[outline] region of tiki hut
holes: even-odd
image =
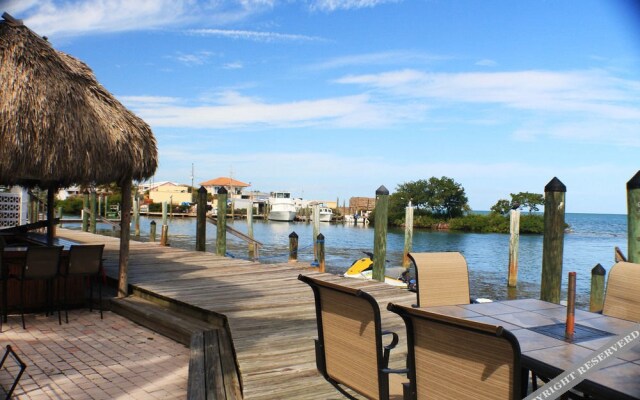
[[[53,197],[58,188],[74,184],[93,185],[117,182],[122,188],[122,205],[119,291],[121,296],[126,289],[132,180],[142,180],[152,176],[157,166],[157,153],[156,142],[150,127],[121,104],[97,81],[90,68],[82,62],[53,48],[46,39],[39,36],[5,12],[0,23],[0,144],[0,184],[30,187],[38,186],[48,190],[48,231],[51,239],[53,215]]]

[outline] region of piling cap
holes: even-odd
[[[387,188],[383,185],[381,185],[376,191],[376,195],[389,195],[389,192]]]
[[[202,186],[198,189],[198,193],[203,194],[201,193],[206,193],[207,191],[205,187],[203,186]]]
[[[599,263],[591,270],[591,274],[594,275],[604,276],[606,273],[606,271],[603,266]]]
[[[545,192],[566,192],[566,186],[556,177],[554,177],[545,187]]]
[[[226,188],[224,187],[220,187],[218,191],[217,190],[217,194],[227,194],[228,192]]]
[[[296,232],[294,230],[289,236],[289,238],[298,238],[298,236]]]
[[[638,171],[627,183],[627,190],[640,189],[640,171]]]

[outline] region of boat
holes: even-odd
[[[358,279],[371,280],[373,272],[373,254],[369,252],[364,252],[367,256],[354,261],[347,271],[342,275],[345,277]],[[410,278],[408,269],[401,268],[397,278],[385,275],[385,283],[394,286],[401,287],[415,292],[415,281]]]
[[[319,208],[319,221],[322,222],[331,222],[333,214],[333,213],[332,209],[323,205],[322,204]],[[313,213],[310,218],[311,221],[313,221]]]
[[[268,220],[275,221],[282,221],[289,222],[293,221],[296,215],[296,208],[294,200],[291,196],[291,192],[281,191],[277,191],[275,192],[271,192],[268,202],[269,206]]]

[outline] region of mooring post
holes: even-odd
[[[519,234],[520,216],[520,210],[510,210],[510,230],[509,253],[508,278],[508,287],[517,287],[518,265]]]
[[[318,261],[319,267],[318,271],[321,272],[325,272],[325,240],[324,236],[321,232],[317,237],[318,251]]]
[[[218,255],[225,256],[226,252],[226,226],[227,204],[227,196],[228,192],[223,186],[218,190],[217,217],[217,227],[216,250]]]
[[[386,240],[387,233],[388,211],[388,206],[389,192],[383,184],[376,191],[375,215],[374,228],[374,254],[372,278],[381,282],[385,281]]]
[[[207,191],[205,187],[201,186],[197,191],[196,222],[196,251],[206,251],[206,222],[207,200]]]
[[[89,214],[86,212],[89,208],[89,196],[88,192],[84,191],[86,192],[83,195],[83,200],[82,221],[82,231],[84,232],[88,232],[89,218]]]
[[[160,243],[163,247],[168,245],[168,226],[167,221],[168,205],[166,201],[163,201],[162,206],[162,223],[161,236]]]
[[[150,223],[150,240],[151,242],[155,242],[156,240],[156,232],[157,226],[156,228],[156,223],[153,219]]]
[[[60,227],[62,227],[63,209],[60,205],[57,209],[57,216],[60,220]]]
[[[100,195],[98,197],[97,214],[99,216],[103,215],[102,214],[102,205],[103,195],[101,192]],[[106,215],[105,216],[106,218]]]
[[[406,269],[408,269],[410,265],[409,253],[412,251],[413,225],[413,209],[411,200],[410,200],[405,210],[405,227],[404,246],[402,266]]]
[[[564,229],[565,221],[565,202],[566,186],[555,176],[545,187],[544,233],[543,242],[542,276],[541,279],[541,300],[556,303],[560,302],[563,260]]]
[[[251,197],[249,206],[247,209],[247,233],[250,238],[254,240],[253,221],[253,200]],[[256,258],[256,247],[257,245],[253,242],[249,242],[248,247],[248,254],[250,259],[255,260]]]
[[[95,234],[96,232],[96,226],[97,222],[96,213],[96,203],[97,205],[96,197],[96,193],[94,188],[90,192],[90,209],[91,213],[90,218],[90,232]]]
[[[108,196],[105,196],[104,212],[105,218],[108,218]]]
[[[319,203],[314,203],[313,206],[312,210],[313,214],[312,219],[313,217],[313,238],[316,239],[320,233],[319,210]],[[314,240],[314,256],[316,261],[318,261],[317,246],[317,241]]]
[[[598,313],[603,310],[604,297],[605,289],[605,276],[606,272],[603,266],[599,263],[591,270],[591,283],[590,302],[589,311]]]
[[[293,263],[297,262],[298,248],[298,236],[297,234],[294,230],[289,236],[289,257],[288,262]]]
[[[628,261],[632,263],[640,263],[640,170],[627,183],[628,222]]]
[[[140,206],[139,199],[136,194],[134,199],[133,206],[134,229],[134,236],[139,237],[140,235]]]

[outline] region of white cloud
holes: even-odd
[[[242,69],[244,66],[242,62],[237,61],[235,62],[227,63],[223,65],[223,68],[226,69]]]
[[[203,36],[214,36],[235,39],[249,40],[253,41],[264,42],[289,41],[300,42],[319,41],[323,41],[322,38],[310,36],[294,34],[286,34],[273,32],[238,30],[212,29],[193,29],[186,32],[189,34]]]
[[[476,62],[475,65],[479,66],[492,67],[497,66],[497,62],[493,60],[489,59],[483,59]]]
[[[393,65],[409,63],[413,65],[420,64],[430,64],[436,61],[441,61],[449,58],[444,56],[426,54],[407,51],[388,51],[385,52],[358,54],[334,58],[326,61],[309,66],[310,69],[317,70],[323,70],[340,68],[363,65]]]
[[[193,66],[202,65],[208,62],[208,60],[212,57],[214,53],[207,51],[200,51],[198,52],[189,54],[179,53],[172,57],[179,62],[188,66]]]
[[[312,10],[316,10],[328,12],[332,12],[338,10],[348,10],[366,8],[372,8],[381,4],[396,2],[399,0],[315,0],[310,3],[310,7]]]

